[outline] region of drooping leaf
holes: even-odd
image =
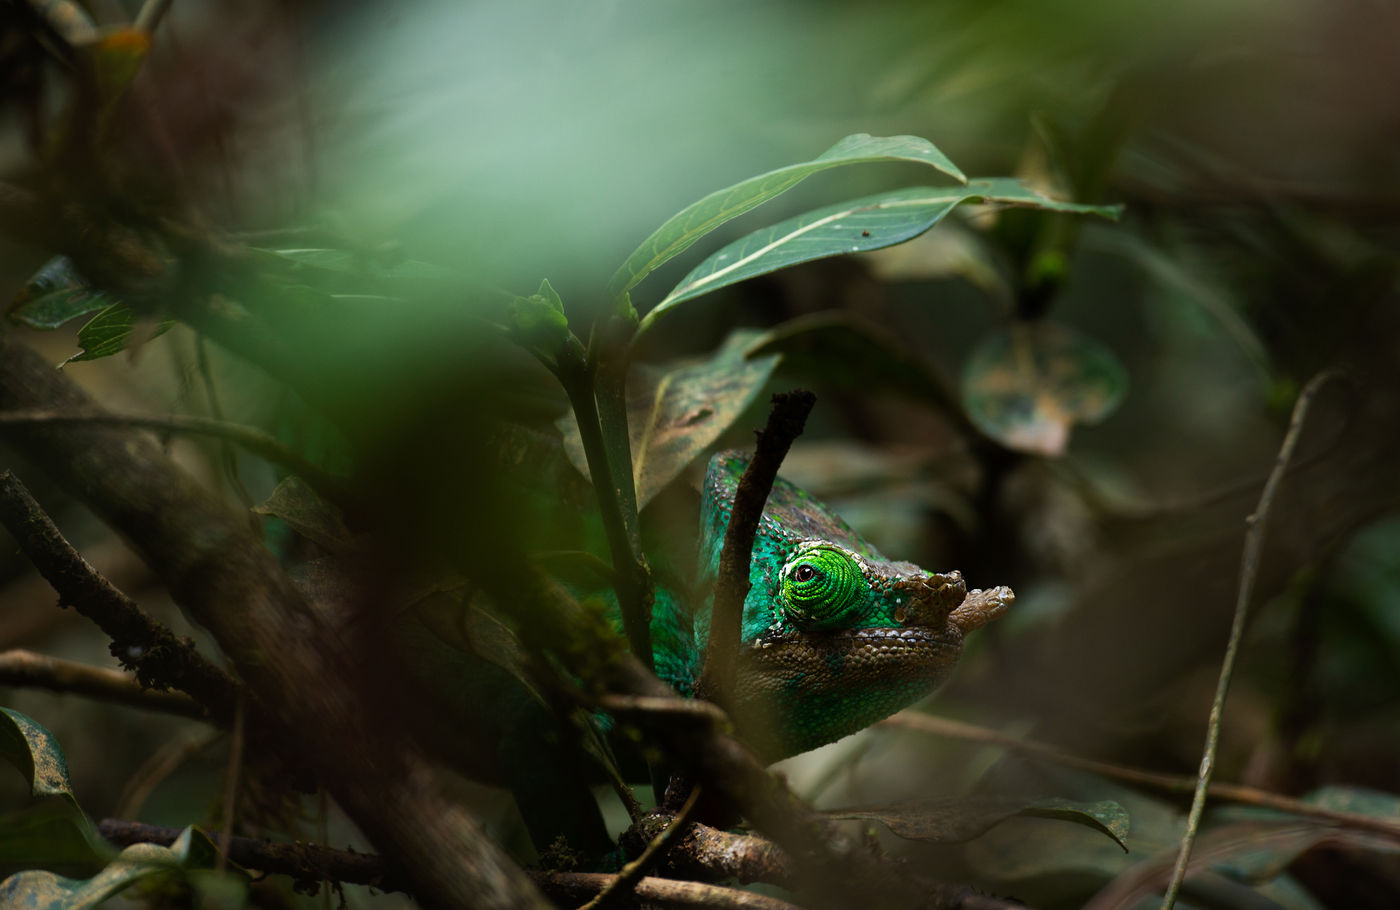
[[[962,400],[969,418],[985,433],[1013,450],[1054,457],[1064,453],[1071,428],[1076,424],[1090,424],[1106,418],[1120,403],[1128,387],[1126,371],[1113,352],[1092,339],[1068,327],[1049,322],[1021,323],[989,336],[975,347],[963,371]]]
[[[1062,202],[1045,197],[1009,178],[974,180],[964,187],[948,188],[916,187],[868,196],[814,210],[754,232],[730,244],[696,266],[643,320],[643,328],[676,304],[747,279],[807,261],[843,254],[876,250],[907,241],[929,230],[962,202],[978,201],[1073,214],[1092,214],[1115,219],[1121,210],[1118,206],[1096,206]]]
[[[101,311],[79,331],[78,341],[83,351],[67,359],[66,363],[95,360],[118,353],[126,348],[133,338],[138,321],[136,313],[127,305],[118,303]],[[174,320],[164,320],[151,325],[148,335],[141,340],[148,340],[165,333],[174,325]]]
[[[182,831],[177,840],[168,847],[145,843],[128,846],[98,874],[88,879],[71,879],[46,871],[31,870],[14,874],[0,882],[0,906],[40,910],[88,910],[143,879],[171,872],[213,868],[218,851],[205,835],[196,828],[188,827]]]
[[[0,754],[23,774],[29,782],[32,794],[37,797],[58,797],[76,809],[78,805],[73,793],[65,755],[55,737],[45,728],[26,715],[9,708],[0,708]]]
[[[298,533],[332,553],[344,552],[351,544],[351,535],[344,523],[340,510],[323,499],[297,476],[292,475],[283,479],[265,501],[252,509],[253,513],[279,518]]]
[[[710,194],[668,219],[632,253],[614,275],[609,286],[609,295],[620,296],[633,288],[652,271],[724,223],[781,194],[812,174],[835,167],[866,162],[903,160],[927,164],[963,182],[967,179],[941,151],[925,139],[912,136],[875,137],[864,133],[847,136],[815,159],[771,171]]]
[[[973,796],[934,799],[890,806],[842,810],[830,814],[831,818],[872,820],[882,824],[899,837],[931,843],[960,843],[974,839],[1007,819],[1018,816],[1060,819],[1089,827],[1108,836],[1125,852],[1129,825],[1128,813],[1121,804],[1111,801],[1086,803],[1057,798],[1026,799],[1011,797],[988,797]]]
[[[745,352],[759,335],[753,330],[736,330],[716,352],[707,359],[662,367],[634,367],[629,375],[627,391],[630,441],[639,508],[643,507],[722,434],[751,405],[778,364],[778,354],[747,359]],[[570,462],[587,476],[587,463],[575,418],[570,414],[559,421]]]
[[[64,256],[57,256],[45,263],[13,300],[7,313],[12,321],[37,329],[56,329],[73,318],[108,308],[119,301],[102,291],[93,288],[77,270],[71,260]]]

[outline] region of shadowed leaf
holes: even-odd
[[[131,343],[138,321],[135,311],[124,304],[115,304],[100,312],[79,331],[78,340],[83,352],[69,358],[65,363],[95,360],[118,353]],[[151,326],[147,339],[166,333],[174,324],[174,320],[165,320]]]
[[[912,136],[876,137],[861,133],[848,136],[813,160],[777,169],[710,194],[670,218],[636,249],[613,276],[609,288],[610,295],[620,296],[634,287],[652,271],[724,223],[781,194],[812,174],[838,166],[878,161],[909,161],[927,164],[961,181],[966,179],[945,155],[927,140]]]
[[[118,302],[115,298],[92,287],[67,257],[59,256],[48,261],[30,280],[11,303],[7,314],[12,321],[37,329],[54,329],[79,316],[105,309]]]
[[[973,351],[963,371],[962,400],[968,416],[979,429],[1013,450],[1054,457],[1064,453],[1072,425],[1095,423],[1113,413],[1127,391],[1126,371],[1112,352],[1086,335],[1061,325],[1043,322],[1018,324],[985,338]]]
[[[723,433],[746,410],[766,384],[778,362],[778,354],[746,359],[746,352],[759,334],[751,330],[735,331],[709,359],[662,367],[634,367],[628,378],[628,415],[638,506],[642,508]],[[558,422],[570,462],[587,476],[587,464],[576,422],[571,414]]]
[[[320,497],[297,476],[289,476],[281,481],[267,500],[251,509],[254,513],[279,518],[298,533],[332,553],[344,552],[351,544],[351,536],[338,509]]]
[[[1111,801],[1086,803],[1057,798],[1026,799],[997,797],[955,797],[915,802],[905,805],[844,810],[830,813],[830,817],[840,819],[865,819],[879,822],[899,837],[933,843],[960,843],[974,839],[1007,819],[1018,816],[1060,819],[1089,827],[1108,836],[1125,852],[1129,823],[1127,811],[1119,803]]]

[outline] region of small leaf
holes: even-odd
[[[1113,801],[1086,803],[1057,798],[1026,799],[1010,797],[952,797],[915,802],[907,805],[842,810],[828,815],[838,819],[865,819],[879,822],[899,837],[931,843],[960,843],[974,839],[1009,818],[1023,816],[1060,819],[1093,828],[1108,836],[1126,853],[1129,822],[1128,814],[1121,804]]]
[[[708,360],[671,365],[664,368],[634,367],[629,375],[627,392],[630,438],[639,509],[643,507],[722,434],[751,405],[770,377],[780,358],[776,354],[748,359],[744,353],[760,334],[752,330],[736,330]],[[589,473],[575,418],[570,414],[558,422],[569,459],[585,476]]]
[[[297,476],[288,476],[281,481],[265,502],[252,508],[253,513],[279,518],[299,534],[330,552],[337,553],[346,551],[351,543],[351,535],[344,523],[340,510],[320,497]]]
[[[1115,410],[1126,392],[1127,374],[1114,354],[1098,342],[1070,328],[1053,323],[1020,323],[984,339],[973,351],[963,372],[962,399],[968,416],[980,430],[1013,450],[1054,457],[1064,453],[1072,425],[1097,423]]]
[[[12,321],[37,329],[56,329],[73,318],[107,308],[119,301],[106,293],[92,287],[67,257],[59,256],[48,261],[31,279],[11,303],[7,314]]]
[[[125,304],[118,303],[108,307],[99,313],[80,330],[78,340],[83,352],[69,358],[65,363],[95,360],[118,353],[128,346],[137,324],[136,313]],[[165,333],[174,325],[174,320],[165,320],[155,324],[148,337],[153,338]]]
[[[73,794],[64,752],[53,735],[46,729],[24,714],[9,708],[0,708],[0,754],[23,773],[30,784],[32,794],[37,797],[57,796],[77,809],[77,801]]]
[[[132,28],[119,28],[106,33],[97,41],[85,48],[90,60],[100,105],[107,107],[123,94],[137,74],[147,57],[150,47],[150,37],[144,30]]]
[[[917,187],[869,196],[811,211],[750,234],[730,244],[699,264],[645,317],[644,326],[674,305],[746,279],[808,261],[842,254],[877,250],[904,242],[929,230],[962,202],[979,201],[1058,212],[1117,218],[1121,207],[1088,205],[1060,202],[1041,195],[1009,178],[974,180],[965,187],[949,188]]]
[[[168,847],[145,843],[128,846],[96,876],[85,880],[67,878],[47,871],[27,871],[14,874],[0,883],[0,906],[40,910],[88,910],[142,880],[165,873],[214,867],[217,851],[207,837],[192,826],[183,830],[175,842]]]
[[[835,167],[865,162],[902,160],[927,164],[961,181],[966,179],[945,155],[927,140],[912,136],[874,137],[864,133],[847,136],[816,159],[771,171],[710,194],[670,218],[636,249],[613,276],[609,288],[610,296],[618,296],[632,289],[652,271],[724,223],[781,194],[812,174]]]
[[[555,356],[570,335],[567,318],[564,313],[562,301],[546,279],[541,282],[539,291],[529,297],[515,297],[508,310],[511,326],[517,342],[547,358]]]

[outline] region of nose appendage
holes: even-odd
[[[966,633],[982,627],[1003,614],[1014,601],[1015,597],[1014,592],[1007,586],[998,586],[988,590],[976,589],[968,593],[960,605],[949,614],[948,620],[958,626],[962,632]]]

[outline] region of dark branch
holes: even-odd
[[[230,676],[200,655],[189,640],[182,640],[150,617],[81,557],[16,477],[7,470],[0,474],[0,519],[32,563],[59,594],[60,602],[96,623],[112,639],[111,651],[123,665],[134,671],[142,687],[162,689],[170,686],[182,690],[208,709],[210,716],[224,726],[232,722],[238,686]]]
[[[231,442],[272,463],[285,468],[298,476],[328,500],[344,507],[352,504],[352,497],[345,481],[324,471],[268,433],[258,428],[190,415],[121,415],[102,412],[82,413],[62,413],[38,411],[12,411],[0,413],[0,427],[39,424],[82,423],[152,430],[159,432],[210,436]]]
[[[752,549],[758,524],[778,471],[792,443],[803,431],[805,422],[815,403],[815,395],[806,389],[773,395],[773,408],[765,428],[758,432],[755,452],[739,481],[721,555],[708,643],[697,695],[732,709],[729,697],[734,684],[743,604],[748,592]]]

